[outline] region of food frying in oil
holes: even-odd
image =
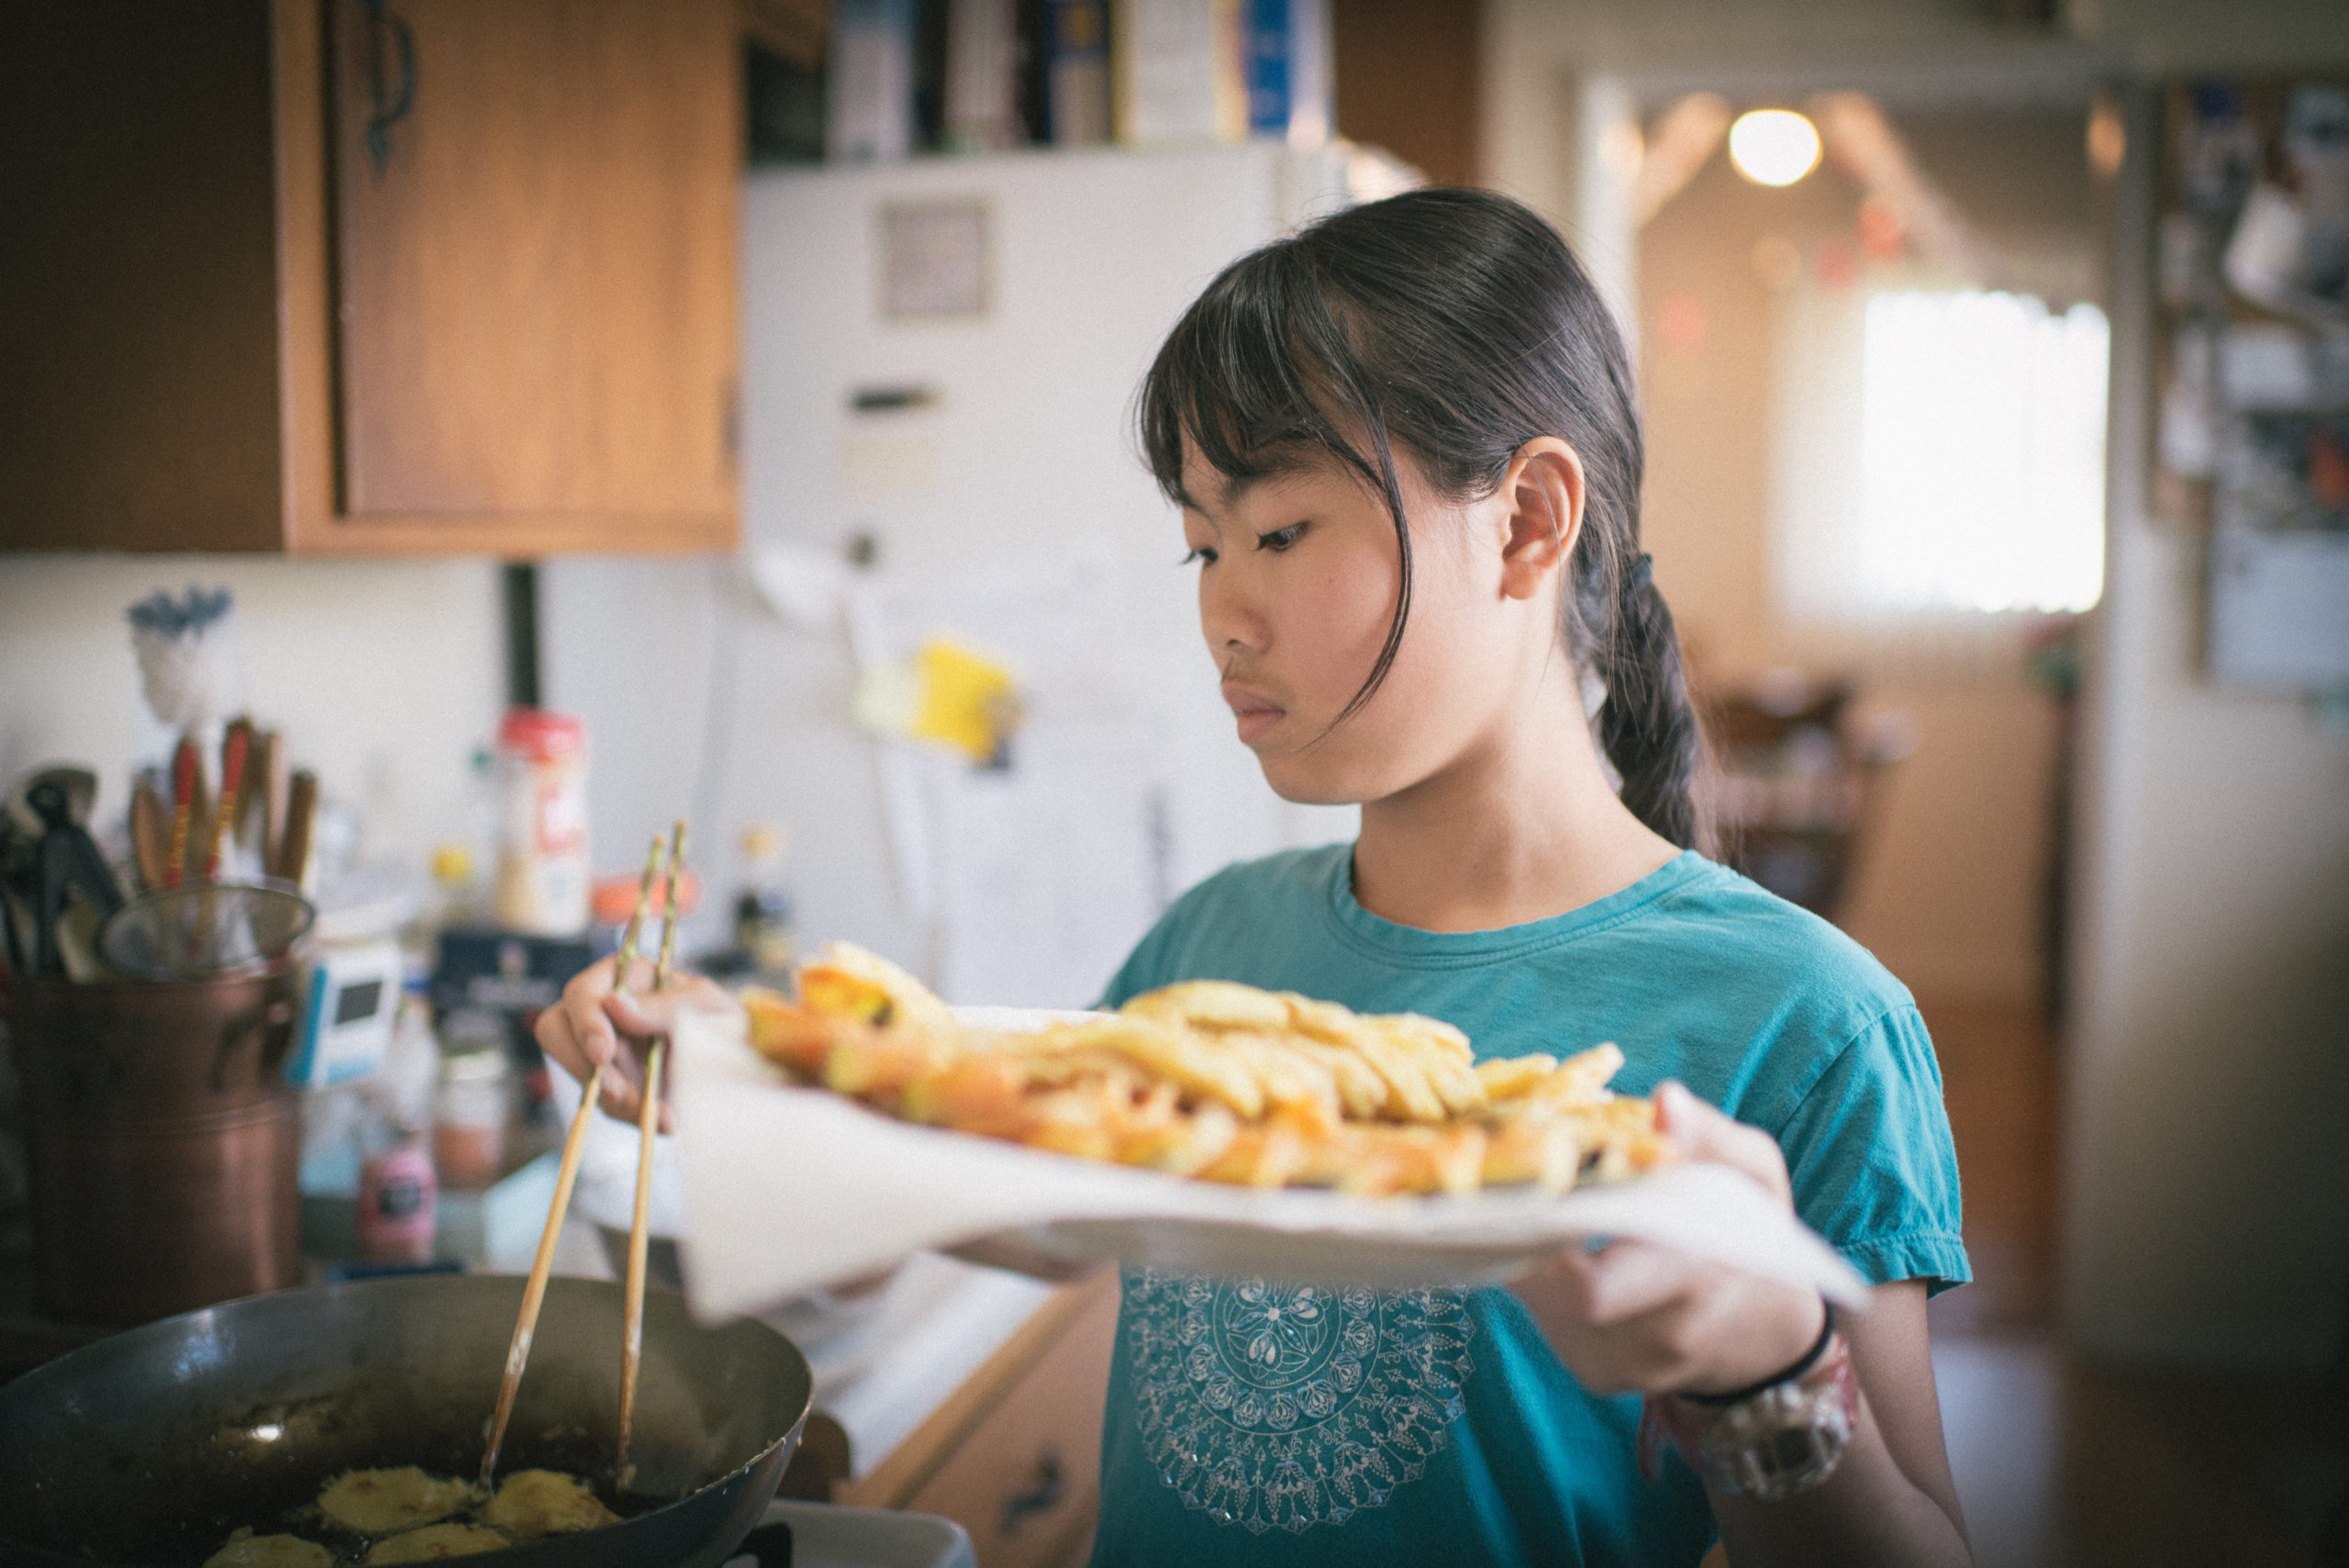
[[[333,1568],[339,1563],[405,1563],[496,1551],[551,1535],[588,1530],[622,1522],[581,1477],[553,1470],[531,1469],[509,1473],[492,1495],[463,1480],[436,1476],[416,1466],[348,1471],[328,1482],[313,1507],[306,1506],[285,1518],[297,1529],[327,1534],[328,1545],[292,1533],[259,1534],[250,1527],[239,1528],[203,1568]]]
[[[504,1531],[518,1540],[530,1540],[548,1534],[579,1531],[619,1522],[618,1517],[606,1507],[584,1482],[564,1473],[540,1468],[511,1473],[501,1484],[495,1497],[480,1511],[481,1520]]]
[[[433,1477],[415,1465],[391,1469],[354,1470],[337,1477],[319,1494],[318,1507],[330,1523],[361,1536],[385,1536],[446,1518],[474,1500],[474,1489],[463,1482]]]
[[[250,1527],[240,1527],[205,1563],[203,1568],[331,1568],[335,1557],[325,1546],[288,1534],[256,1535]]]
[[[470,1523],[443,1522],[406,1531],[376,1542],[362,1561],[369,1565],[418,1562],[504,1550],[514,1542],[495,1529]]]

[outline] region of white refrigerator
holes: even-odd
[[[1256,146],[1160,151],[1048,151],[751,173],[743,210],[742,551],[726,562],[564,559],[542,570],[542,670],[549,704],[584,715],[592,734],[591,810],[598,866],[624,872],[670,817],[690,811],[709,895],[692,934],[715,943],[744,871],[735,840],[748,823],[777,823],[790,837],[785,873],[803,944],[845,937],[907,963],[956,1002],[1085,1006],[1171,896],[1230,861],[1352,835],[1353,813],[1279,802],[1235,739],[1201,638],[1177,518],[1143,470],[1130,428],[1133,391],[1166,329],[1223,264],[1316,215],[1400,185],[1396,167],[1373,154]],[[997,657],[1016,673],[1026,717],[1001,771],[860,729],[851,713],[858,675],[941,633]]]

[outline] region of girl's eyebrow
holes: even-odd
[[[1178,506],[1186,517],[1195,517],[1213,533],[1219,537],[1222,531],[1220,522],[1186,489],[1180,492],[1177,497]]]
[[[1219,483],[1214,499],[1215,510],[1227,511],[1239,504],[1249,491],[1272,475],[1234,476],[1218,473]],[[1208,505],[1201,502],[1188,486],[1180,489],[1177,500],[1182,507],[1196,514],[1219,533],[1220,527]]]
[[[1304,463],[1287,463],[1248,475],[1222,475],[1220,505],[1227,509],[1237,506],[1252,492],[1263,486],[1298,477],[1309,472],[1311,465]]]

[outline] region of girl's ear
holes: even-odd
[[[1541,594],[1571,559],[1583,517],[1586,473],[1575,449],[1555,437],[1538,437],[1520,447],[1513,456],[1497,494],[1507,503],[1501,588],[1504,596],[1529,601]]]

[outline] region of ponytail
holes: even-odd
[[[1599,662],[1607,694],[1598,717],[1598,736],[1609,760],[1621,779],[1620,799],[1645,826],[1678,846],[1710,851],[1710,835],[1697,801],[1696,783],[1702,757],[1702,740],[1687,694],[1678,641],[1669,609],[1652,580],[1652,558],[1643,552],[1621,574],[1613,636]]]
[[[1390,442],[1409,450],[1438,494],[1453,500],[1491,495],[1526,440],[1553,435],[1574,448],[1585,467],[1584,518],[1562,598],[1560,636],[1576,665],[1607,686],[1598,730],[1628,807],[1652,829],[1683,848],[1709,849],[1710,840],[1694,789],[1701,750],[1670,614],[1650,580],[1638,527],[1644,451],[1629,357],[1611,314],[1558,233],[1520,204],[1486,190],[1416,191],[1341,212],[1231,263],[1183,316],[1144,378],[1135,410],[1142,448],[1163,493],[1179,505],[1186,440],[1222,475],[1257,478],[1314,458],[1335,458],[1386,501],[1404,577],[1383,651],[1339,723],[1376,692],[1395,660],[1411,599],[1411,544]]]

